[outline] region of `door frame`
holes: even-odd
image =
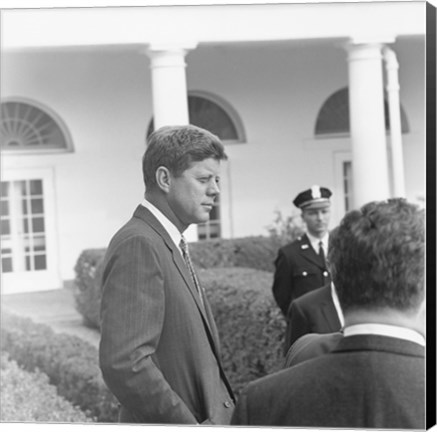
[[[55,180],[54,169],[50,167],[43,168],[16,168],[4,169],[2,175],[2,181],[35,180],[42,180],[43,184],[44,215],[46,242],[46,256],[47,270],[27,271],[5,273],[1,272],[1,294],[12,294],[26,292],[32,292],[62,288],[62,280],[60,276],[59,265],[59,252],[58,250],[55,197]]]

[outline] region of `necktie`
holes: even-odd
[[[188,245],[184,237],[182,235],[181,240],[179,246],[180,246],[182,253],[182,255],[188,268],[193,281],[196,288],[198,292],[200,300],[203,306],[204,301],[203,300],[202,290],[196,275],[194,269],[189,253],[188,249]]]
[[[324,265],[325,265],[325,256],[323,246],[323,242],[321,241],[319,241],[319,253],[318,251],[319,256],[321,259]]]

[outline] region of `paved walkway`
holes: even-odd
[[[91,329],[83,325],[82,316],[76,311],[72,285],[67,283],[65,287],[61,289],[29,293],[9,294],[1,296],[1,309],[8,312],[18,315],[28,317],[36,322],[50,325],[55,332],[72,334],[80,337],[97,347],[99,340],[99,333],[96,329]]]

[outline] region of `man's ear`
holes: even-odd
[[[156,176],[156,182],[158,187],[163,191],[167,193],[170,189],[171,183],[171,175],[169,170],[165,166],[161,166],[157,168],[155,176]]]

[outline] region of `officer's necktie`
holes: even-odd
[[[324,252],[323,243],[322,241],[319,241],[319,250],[318,254],[322,261],[324,266],[326,265],[325,260],[325,256]]]
[[[193,266],[189,253],[188,249],[188,245],[184,237],[182,235],[179,245],[181,249],[183,257],[188,268],[193,281],[198,293],[200,300],[203,306],[204,303],[202,291]]]

